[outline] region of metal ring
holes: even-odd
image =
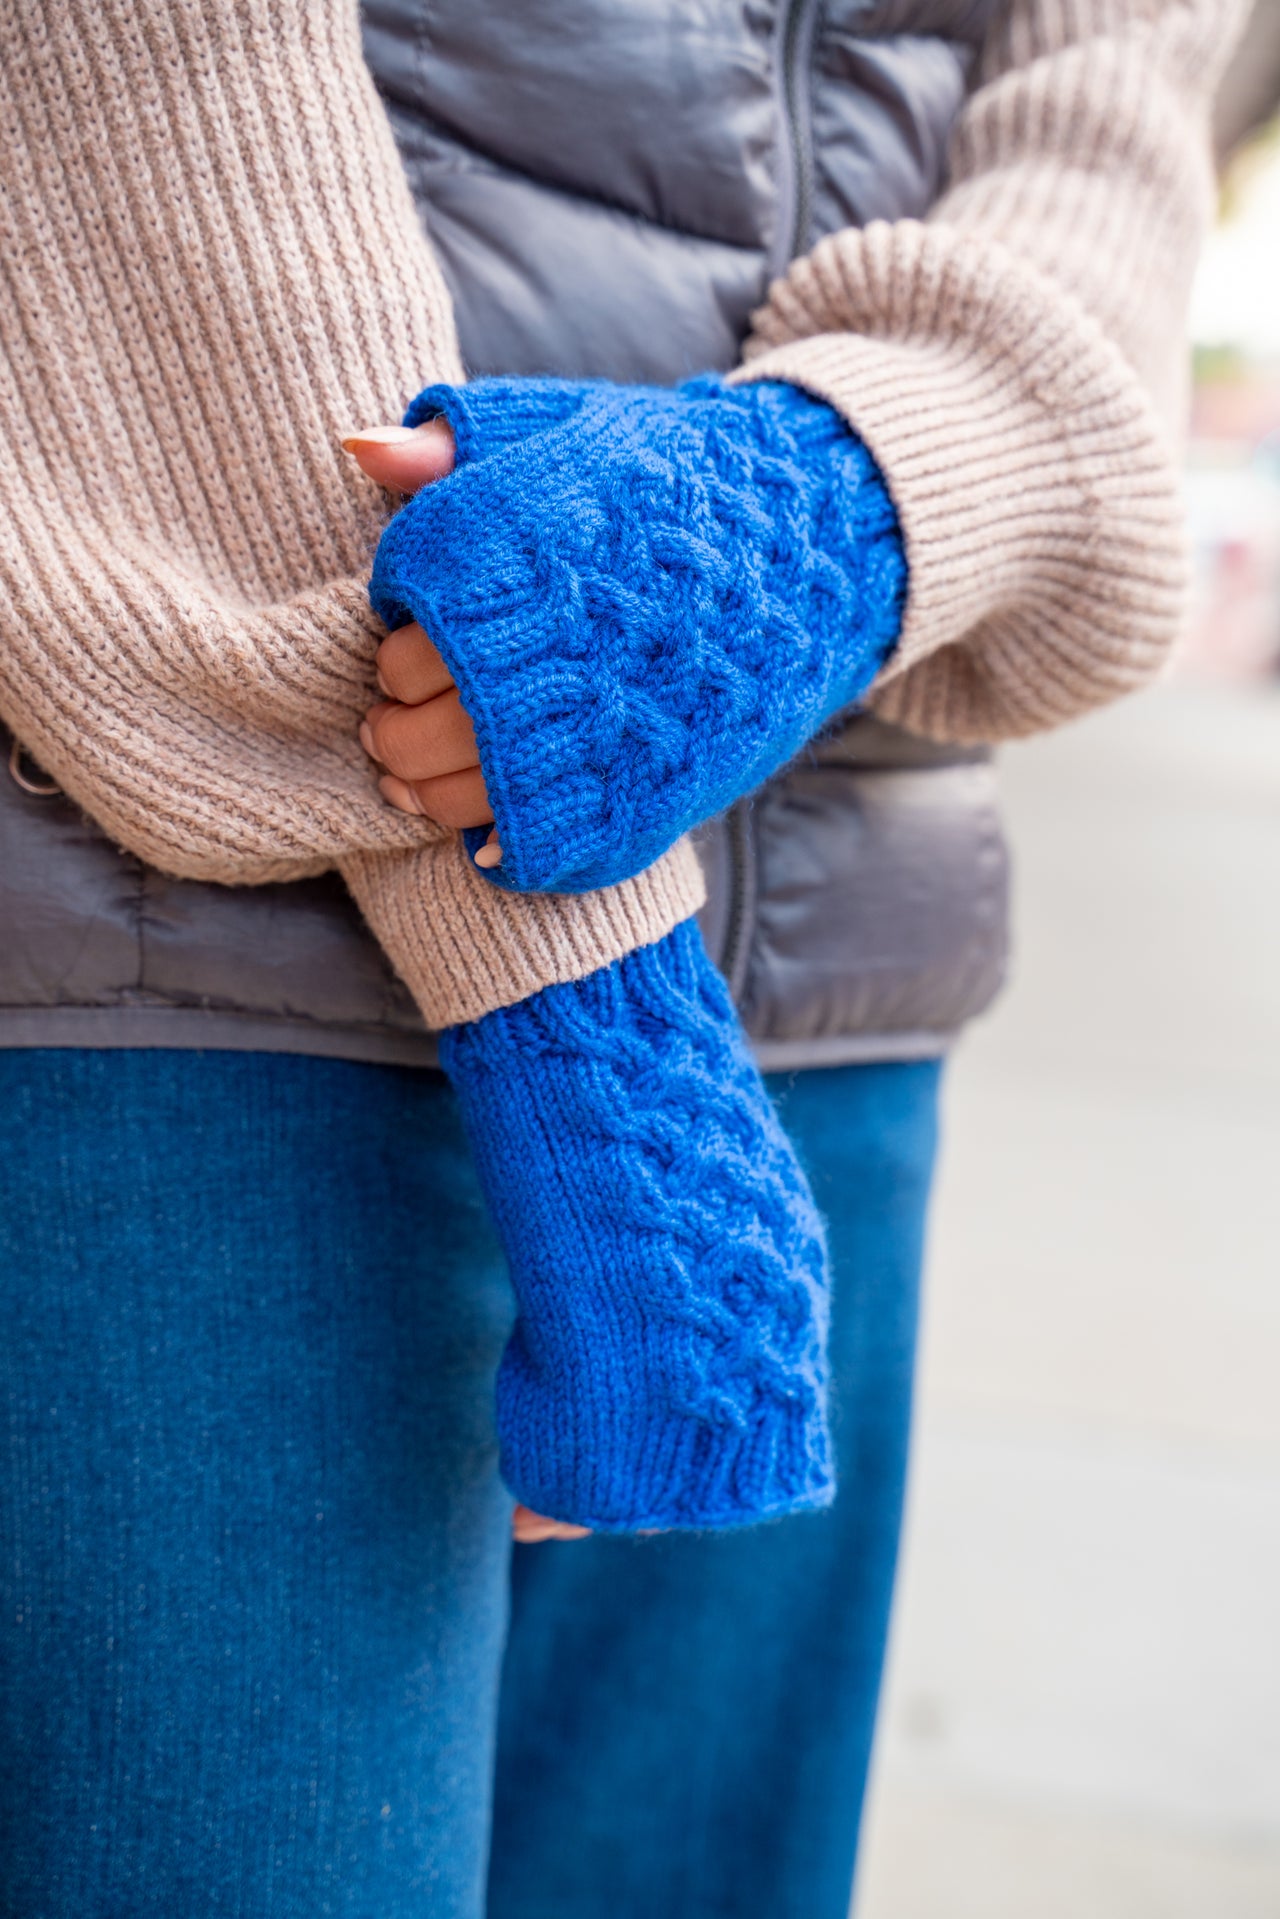
[[[54,782],[41,783],[28,777],[22,768],[23,750],[20,742],[15,737],[12,742],[8,763],[8,771],[13,780],[24,792],[39,797],[51,797],[61,795],[62,789]]]

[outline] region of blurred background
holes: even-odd
[[[1262,0],[1220,102],[1217,135],[1224,168],[1220,222],[1203,262],[1194,303],[1195,387],[1186,485],[1197,556],[1194,628],[1175,672],[1153,694],[1002,757],[1017,876],[1015,978],[998,1011],[966,1040],[950,1069],[905,1561],[861,1874],[857,1919],[1280,1919],[1280,116],[1280,0]]]

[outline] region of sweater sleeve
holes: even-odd
[[[927,736],[969,742],[1021,735],[1059,723],[1136,687],[1161,667],[1181,628],[1187,574],[1175,452],[1184,391],[1183,330],[1190,280],[1213,200],[1207,117],[1214,85],[1247,9],[1243,0],[1015,0],[999,9],[975,87],[954,131],[950,185],[926,222],[881,223],[829,237],[775,285],[757,317],[742,378],[790,379],[837,406],[869,446],[888,482],[904,528],[910,587],[900,645],[871,694],[881,715]]]
[[[362,59],[355,0],[69,0],[63,5],[0,5],[0,489],[0,715],[49,772],[119,842],[170,873],[236,884],[340,868],[433,1024],[473,1018],[560,979],[582,977],[684,920],[701,900],[693,854],[679,848],[656,870],[605,896],[529,905],[475,885],[458,839],[383,806],[355,733],[372,688],[378,632],[364,589],[387,502],[338,450],[341,436],[363,422],[395,418],[425,379],[462,377],[448,296],[417,221],[393,142]]]

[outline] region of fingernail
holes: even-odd
[[[425,810],[417,794],[411,786],[395,777],[390,775],[381,777],[378,783],[380,793],[387,802],[396,808],[420,816],[425,816]]]
[[[361,745],[368,755],[373,758],[377,757],[373,732],[368,721],[362,721],[359,728],[359,737]]]
[[[402,444],[416,437],[416,430],[400,426],[387,425],[367,428],[345,437],[341,442],[343,450],[354,452],[363,445],[393,446]]]
[[[477,850],[473,857],[476,865],[486,870],[496,868],[501,865],[503,856],[501,845],[495,842],[486,844]]]
[[[375,676],[378,689],[389,699],[393,697],[380,669],[375,669]]]
[[[531,1515],[522,1519],[515,1520],[513,1524],[513,1535],[519,1543],[534,1543],[548,1537],[551,1522]]]

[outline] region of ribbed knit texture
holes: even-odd
[[[340,432],[395,416],[424,379],[460,374],[448,305],[360,55],[355,0],[0,0],[0,634],[0,713],[37,757],[121,842],[168,871],[235,881],[303,874],[342,858],[375,926],[392,887],[388,854],[434,838],[423,821],[379,807],[351,733],[367,690],[373,635],[362,572],[384,509],[379,495],[335,453]],[[1054,723],[1142,681],[1165,659],[1180,624],[1185,573],[1171,436],[1186,291],[1212,200],[1205,108],[1247,0],[1012,0],[991,39],[953,140],[950,187],[929,220],[836,235],[795,266],[757,317],[749,377],[793,380],[841,408],[885,472],[906,536],[911,583],[902,637],[875,696],[884,714],[939,737],[996,737]],[[400,917],[421,912],[410,983],[439,1018],[457,985],[433,938],[421,856],[407,876]],[[520,937],[495,970],[527,986]],[[474,962],[482,971],[494,925],[485,923]]]
[[[1190,281],[1215,198],[1206,107],[1248,9],[1248,0],[1013,0],[998,9],[970,99],[955,125],[947,190],[924,222],[880,223],[827,238],[773,287],[746,348],[750,378],[793,380],[836,406],[866,441],[887,478],[904,529],[911,582],[902,637],[872,699],[881,716],[928,736],[964,741],[998,739],[1050,727],[1135,688],[1161,669],[1182,629],[1188,572],[1177,474],[1186,385],[1185,317]]]
[[[604,900],[523,902],[478,885],[458,839],[382,804],[355,729],[374,693],[372,658],[381,632],[365,597],[369,562],[388,503],[338,447],[353,427],[395,418],[427,377],[461,377],[448,297],[420,228],[385,117],[363,63],[353,0],[0,0],[0,713],[42,765],[122,844],[171,874],[235,882],[294,878],[338,863],[433,1025],[466,1018],[560,978],[593,970],[684,919],[702,895],[689,850]]]
[[[427,379],[457,382],[461,372],[443,283],[423,239],[381,108],[364,71],[354,0],[0,0],[0,716],[64,787],[123,844],[167,871],[228,881],[271,880],[339,865],[432,1022],[476,1020],[449,1046],[460,1055],[489,1046],[531,1095],[514,1103],[505,1192],[490,1176],[495,1208],[540,1203],[521,1156],[529,1110],[551,1142],[581,1100],[599,1125],[599,1173],[564,1195],[599,1234],[578,1269],[613,1303],[615,1272],[600,1250],[630,1233],[627,1271],[648,1275],[639,1228],[612,1213],[605,1169],[653,1148],[655,1194],[697,1141],[767,1172],[791,1205],[790,1165],[747,1098],[734,1034],[688,1043],[692,1094],[678,1128],[656,1094],[628,1142],[609,1126],[603,1088],[620,1097],[612,987],[589,992],[590,1020],[550,1020],[545,1078],[479,1014],[555,981],[604,971],[629,946],[659,939],[697,904],[698,880],[686,848],[603,901],[516,900],[479,880],[457,842],[380,805],[354,729],[369,694],[376,629],[364,598],[384,500],[336,451],[342,434],[396,416]],[[987,738],[1049,725],[1136,684],[1159,665],[1176,637],[1184,562],[1169,421],[1188,279],[1211,203],[1205,108],[1246,0],[1012,0],[955,130],[949,190],[927,225],[905,222],[827,240],[775,288],[756,324],[748,378],[793,381],[841,409],[887,476],[911,563],[903,636],[881,680],[881,712],[944,737]],[[737,1195],[699,1212],[702,1162],[675,1210],[698,1248],[698,1283],[722,1275],[717,1306],[650,1340],[646,1293],[607,1310],[641,1317],[647,1393],[629,1401],[620,1371],[571,1402],[537,1369],[551,1355],[575,1385],[590,1376],[570,1326],[554,1346],[513,1346],[503,1405],[545,1407],[551,1468],[536,1445],[507,1467],[518,1491],[598,1524],[687,1523],[758,1507],[761,1487],[821,1497],[824,1469],[813,1450],[819,1269],[783,1239],[746,1237],[755,1262],[715,1264],[731,1233],[698,1237],[707,1213],[742,1224]],[[646,1455],[648,1426],[601,1456],[650,1462],[651,1499],[624,1493],[590,1459],[630,1405],[660,1403],[647,1389],[672,1353],[715,1350],[724,1392],[701,1393],[691,1365],[667,1403],[682,1411]],[[660,1025],[637,1017],[625,1068],[639,1089]],[[688,1307],[683,1256],[659,1263],[652,1297]],[[580,1479],[560,1486],[566,1413],[582,1408]],[[707,1512],[673,1516],[679,1486],[702,1487]],[[495,1129],[508,1083],[487,1074]],[[564,1280],[550,1246],[538,1283]],[[510,1019],[543,1022],[545,995]]]
[[[458,464],[453,476],[410,499],[384,532],[373,568],[372,601],[389,626],[417,618],[444,654],[472,721],[504,856],[495,877],[510,887],[570,891],[609,885],[650,864],[685,832],[757,787],[868,684],[891,651],[901,620],[906,574],[893,506],[868,451],[831,408],[787,384],[733,389],[710,377],[670,390],[603,383],[485,380],[463,389],[434,385],[413,402],[409,425],[443,413],[454,427]]]
[[[497,1414],[504,1481],[533,1510],[605,1531],[730,1526],[827,1503],[833,1491],[826,1422],[825,1342],[828,1300],[823,1234],[809,1191],[743,1039],[724,984],[707,958],[694,922],[580,982],[559,985],[443,1036],[442,1059],[456,1087],[486,1197],[502,1235],[517,1297],[518,1319],[497,1380]]]
[[[436,839],[424,821],[380,807],[354,738],[375,638],[362,583],[384,502],[335,452],[340,433],[397,414],[426,378],[459,378],[447,300],[360,55],[355,0],[0,0],[0,673],[0,713],[40,761],[121,842],[168,871],[235,881],[285,877],[341,861],[377,932],[393,905],[399,961],[432,1019],[473,1012],[477,978],[491,965],[503,997],[547,983],[526,969],[530,947],[587,968],[594,930],[547,942],[519,905],[478,925],[467,978],[454,971],[469,925],[422,893],[443,872],[462,901],[496,897],[456,880],[457,845],[418,854],[397,882],[393,852]],[[1138,683],[1164,660],[1179,627],[1185,574],[1171,437],[1186,290],[1212,200],[1205,109],[1246,0],[1012,0],[990,41],[953,141],[950,188],[929,220],[836,235],[790,271],[757,318],[749,377],[794,380],[842,409],[886,475],[904,530],[912,579],[902,635],[875,697],[883,714],[940,737],[995,737],[1053,723]],[[635,900],[653,938],[680,917],[693,875],[686,864],[656,920]]]

